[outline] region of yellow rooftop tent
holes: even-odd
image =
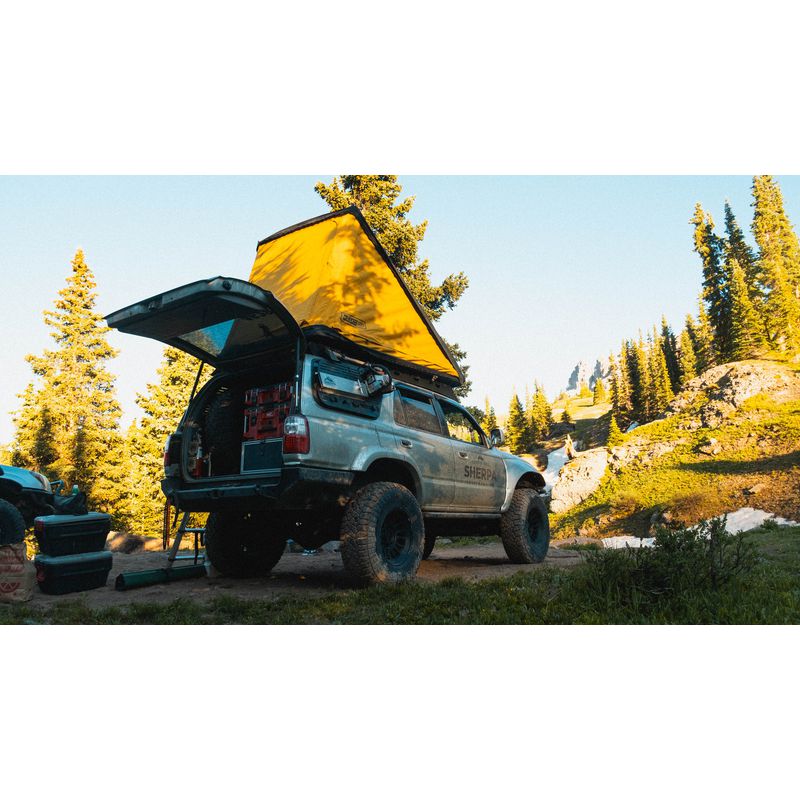
[[[463,376],[452,355],[411,293],[361,213],[355,206],[303,222],[278,232],[259,242],[249,281],[274,294],[304,330],[321,328],[335,333],[375,354],[441,377],[449,384],[462,383]]]

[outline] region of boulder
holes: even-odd
[[[575,458],[565,464],[560,473],[551,495],[550,509],[551,513],[562,513],[576,506],[597,489],[605,473],[608,462],[608,453],[606,448],[597,448],[576,454]]]

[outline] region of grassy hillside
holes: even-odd
[[[708,404],[705,395],[695,396],[687,407],[670,417],[640,427],[625,436],[622,448],[640,455],[616,472],[609,470],[597,491],[577,507],[552,519],[554,535],[558,538],[580,533],[584,535],[604,535],[617,533],[646,534],[654,514],[665,513],[669,522],[688,524],[746,506],[754,506],[790,519],[800,519],[800,382],[797,368],[769,361],[769,367],[785,374],[789,389],[778,396],[756,395],[746,400],[716,428],[701,427],[697,417]]]

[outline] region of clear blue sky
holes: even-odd
[[[435,279],[461,269],[470,277],[470,287],[459,305],[438,323],[443,336],[468,350],[473,386],[472,401],[482,406],[486,393],[502,414],[513,391],[540,379],[551,396],[560,391],[578,359],[592,361],[666,315],[676,327],[695,306],[700,285],[699,258],[692,252],[689,219],[696,201],[703,203],[721,227],[724,199],[729,198],[743,228],[748,232],[751,219],[750,177],[513,177],[401,176],[404,192],[417,197],[412,220],[430,220],[421,255],[429,257]],[[67,275],[74,250],[82,247],[99,285],[98,309],[104,313],[181,283],[218,274],[248,277],[258,240],[283,227],[328,210],[313,191],[314,182],[331,177],[0,177],[0,272],[3,289],[0,335],[3,343],[3,376],[0,382],[0,443],[12,438],[10,415],[31,374],[24,356],[50,345],[41,311],[52,304]],[[136,413],[135,396],[153,377],[161,355],[161,345],[114,332],[110,338],[121,354],[113,364],[127,423]],[[779,177],[791,220],[800,221],[800,179]]]

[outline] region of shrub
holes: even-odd
[[[685,594],[712,593],[735,578],[751,571],[756,562],[755,547],[740,534],[729,535],[725,530],[725,517],[721,517],[701,523],[693,528],[673,530],[661,528],[657,531],[653,548],[627,548],[623,550],[600,550],[587,555],[586,569],[583,577],[585,590],[590,596],[623,606],[638,607],[656,602],[661,598],[677,599]]]

